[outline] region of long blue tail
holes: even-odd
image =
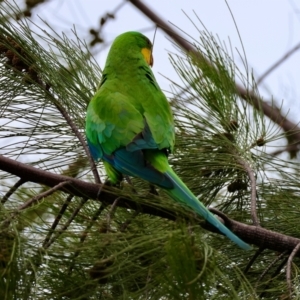
[[[187,205],[235,243],[242,248],[249,251],[251,248],[248,244],[244,242],[219,221],[193,194],[170,167],[166,156],[164,152],[156,149],[154,150],[143,151],[139,150],[135,151],[129,151],[125,148],[120,148],[114,152],[114,156],[104,156],[103,159],[105,160],[121,173],[141,178],[161,187],[176,201]]]
[[[178,202],[183,203],[187,205],[200,215],[211,224],[215,227],[222,233],[244,250],[250,250],[251,246],[244,242],[232,232],[225,226],[205,207],[193,194],[170,167],[169,170],[164,173],[172,182],[174,184],[174,188],[165,190],[172,198]]]

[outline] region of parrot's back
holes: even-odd
[[[245,249],[250,249],[248,245],[241,240],[208,211],[206,207],[200,202],[173,171],[168,162],[168,155],[173,151],[175,139],[175,131],[173,115],[169,103],[157,83],[149,66],[153,63],[151,42],[142,34],[135,32],[128,32],[117,37],[112,46],[109,53],[98,90],[90,102],[88,107],[86,121],[86,132],[88,144],[92,155],[95,160],[102,159],[111,182],[115,184],[122,180],[123,174],[142,178],[166,190],[173,199],[186,205],[191,208],[241,247]]]

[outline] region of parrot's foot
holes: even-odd
[[[104,186],[105,185],[109,187],[112,187],[121,188],[121,182],[114,183],[110,180],[108,179],[104,182]]]

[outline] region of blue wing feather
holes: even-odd
[[[134,151],[146,149],[158,149],[158,146],[154,139],[149,127],[149,126],[144,118],[144,128],[142,132],[137,135],[136,136],[126,147],[127,150],[131,152]]]
[[[90,151],[90,152],[94,160],[97,161],[103,157],[103,152],[101,147],[100,144],[96,144],[92,143],[87,137],[87,141]]]
[[[122,148],[115,151],[113,155],[103,155],[103,159],[109,163],[117,170],[122,173],[130,176],[139,177],[154,184],[166,189],[172,189],[173,185],[172,181],[163,173],[159,171],[145,161],[144,155],[142,150],[133,151],[129,152],[126,148]]]

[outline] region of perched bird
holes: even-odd
[[[152,44],[148,38],[138,32],[127,32],[118,36],[114,41],[109,52],[98,90],[90,102],[87,110],[86,123],[86,135],[91,154],[95,160],[102,160],[110,180],[114,185],[122,180],[123,174],[141,178],[164,189],[174,200],[186,205],[192,209],[243,249],[250,249],[250,246],[241,240],[218,220],[193,194],[173,171],[168,162],[168,154],[173,151],[175,139],[175,132],[173,116],[169,103],[160,88],[150,68],[153,64],[152,49]]]

